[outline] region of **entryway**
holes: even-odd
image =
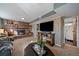
[[[76,34],[77,24],[77,18],[75,17],[67,17],[69,18],[64,18],[64,36],[65,44],[72,45],[72,46],[76,46],[77,44],[77,34],[76,36],[77,32]]]

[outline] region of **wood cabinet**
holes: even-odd
[[[25,29],[29,28],[29,23],[18,22],[20,23],[16,24],[17,26],[17,28],[27,28]]]
[[[28,33],[31,33],[32,26],[30,25],[29,24],[29,23],[17,21],[10,20],[6,20],[4,21],[5,23],[4,22],[5,29],[8,33],[8,35],[11,34],[9,35],[13,35],[15,30],[18,29],[25,29],[27,31],[25,35],[27,35],[27,32],[30,36],[32,35]]]
[[[29,25],[29,30],[32,31],[32,25]]]
[[[17,29],[18,28],[22,28],[26,29],[29,28],[29,23],[22,22],[18,21],[9,20],[5,20],[5,25],[8,26],[13,27]]]

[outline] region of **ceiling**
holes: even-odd
[[[5,3],[1,3],[3,4],[0,4],[0,17],[8,19],[11,19],[19,21],[20,20],[21,21],[30,22],[34,20],[42,15],[43,15],[53,10],[53,4],[51,3],[7,3],[9,4]],[[24,20],[20,19],[23,18],[24,18]]]
[[[79,16],[79,3],[68,3],[70,4],[66,4],[61,7],[56,9],[56,12],[57,16],[63,16],[67,17],[72,16]]]
[[[65,16],[66,17],[75,16],[79,15],[79,4],[77,3],[71,3],[67,4],[69,3],[62,5],[61,3],[57,5],[55,2],[55,4],[53,3],[0,3],[0,17],[7,19],[15,20],[20,21],[27,22],[31,22],[38,18],[39,17],[46,14],[47,13],[48,13],[54,10],[56,11],[56,14],[53,16]],[[22,19],[20,18],[24,18],[24,20]],[[55,5],[55,10],[54,8]]]

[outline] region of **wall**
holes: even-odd
[[[63,29],[64,25],[64,20],[60,17],[54,20],[54,30],[56,34],[55,35],[55,43],[57,46],[61,46],[63,44],[64,40],[64,27]]]
[[[77,46],[79,49],[79,16],[77,16]]]
[[[0,18],[0,28],[3,28],[4,26],[3,20],[4,19]]]
[[[34,38],[38,37],[37,36],[37,24],[49,21],[54,21],[54,31],[53,31],[55,34],[55,45],[61,46],[64,40],[64,34],[63,36],[64,32],[63,28],[64,30],[63,25],[64,25],[63,21],[64,21],[60,16],[58,17],[53,17],[55,18],[51,17],[45,18],[39,21],[38,21],[31,23],[33,27],[32,29],[33,35],[34,33]]]
[[[33,38],[37,38],[37,26],[38,25],[34,24],[32,26]]]

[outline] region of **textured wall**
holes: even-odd
[[[4,23],[2,18],[0,18],[0,28],[3,28],[4,27]]]
[[[55,38],[55,45],[60,46],[61,48],[61,46],[64,42],[64,21],[60,16],[58,19],[57,17],[54,21],[54,26]]]

